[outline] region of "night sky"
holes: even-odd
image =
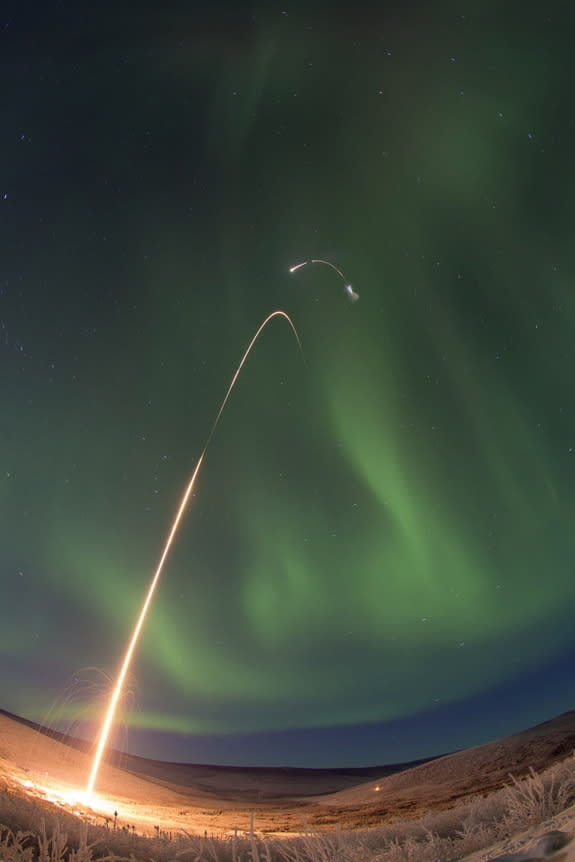
[[[290,314],[302,340],[302,352],[285,320],[273,319],[252,352],[209,446],[192,501],[157,591],[132,671],[121,737],[130,752],[166,759],[247,765],[356,766],[411,759],[472,745],[527,727],[575,706],[575,254],[574,14],[569,3],[433,2],[411,3],[239,2],[46,3],[4,3],[0,23],[3,86],[0,98],[0,708],[92,734],[91,718],[102,710],[106,679],[117,667],[173,516],[242,353],[264,317],[278,307]],[[341,269],[361,298],[350,303],[340,277],[328,266],[288,267],[311,258],[325,258]]]

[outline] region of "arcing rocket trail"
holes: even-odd
[[[281,310],[276,310],[267,316],[258,328],[243,355],[229,385],[202,451],[185,490],[173,521],[155,572],[149,586],[143,603],[130,637],[100,729],[86,790],[88,796],[93,794],[103,755],[106,748],[123,688],[148,611],[170,549],[174,540],[208,448],[228,400],[244,365],[254,345],[265,327],[274,317],[282,317],[290,324],[301,351],[301,341],[289,314]]]
[[[310,264],[322,264],[331,268],[340,276],[344,283],[344,289],[351,302],[356,302],[359,298],[359,294],[354,291],[351,283],[348,283],[343,273],[339,268],[329,261],[321,259],[312,259],[292,266],[289,270],[292,274],[302,268]]]

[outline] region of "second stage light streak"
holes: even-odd
[[[310,264],[322,264],[331,268],[340,276],[344,283],[344,289],[347,295],[352,302],[356,302],[359,298],[359,294],[354,291],[351,283],[348,283],[342,271],[335,265],[329,261],[321,259],[310,259],[312,260],[304,261],[289,268],[289,272],[292,274],[302,268]]]
[[[155,572],[147,591],[146,595],[130,637],[99,732],[97,743],[85,792],[89,797],[93,794],[101,763],[109,738],[124,685],[146,617],[166,560],[191,495],[205,455],[222,414],[240,373],[254,345],[265,327],[274,317],[283,317],[289,324],[301,349],[301,341],[289,314],[281,310],[276,310],[266,317],[257,330],[244,353],[228,387],[207,439],[181,500],[172,524]]]

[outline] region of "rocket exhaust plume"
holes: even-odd
[[[246,361],[261,333],[271,320],[277,317],[282,317],[287,321],[293,332],[301,351],[302,348],[300,338],[294,325],[288,314],[282,310],[276,310],[267,316],[257,330],[245,351],[232,378],[215,419],[206,442],[186,487],[172,523],[155,572],[149,586],[143,603],[130,636],[114,685],[112,692],[98,735],[97,743],[85,792],[89,796],[93,794],[104,752],[106,748],[124,686],[146,617],[168,555],[184,514],[205,456],[228,400]]]

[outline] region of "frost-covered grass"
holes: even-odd
[[[0,862],[137,862],[309,862],[430,862],[456,859],[509,837],[556,815],[575,802],[575,755],[538,774],[533,771],[521,780],[511,777],[508,786],[485,797],[476,797],[449,810],[432,814],[419,821],[401,821],[366,830],[319,832],[304,829],[298,837],[283,839],[247,834],[226,839],[194,836],[183,832],[176,836],[167,836],[158,829],[155,837],[143,837],[127,829],[113,829],[94,825],[46,806],[38,805],[4,791],[0,793],[0,821],[8,825],[0,827]]]

